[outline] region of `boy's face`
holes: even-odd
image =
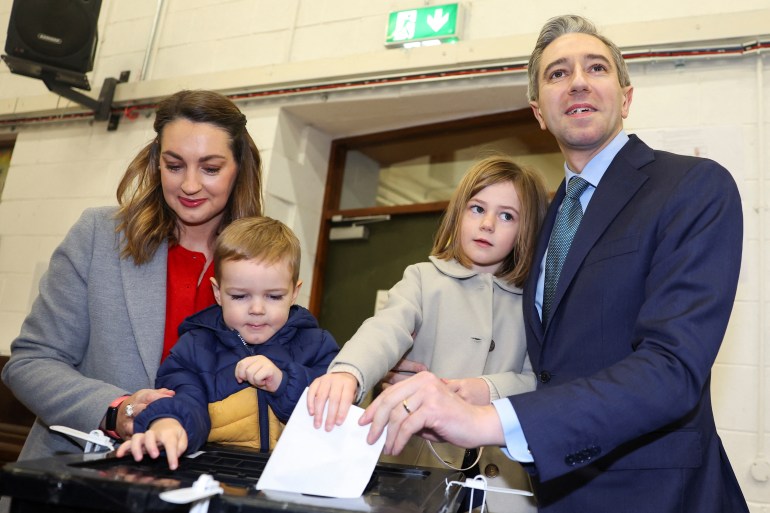
[[[298,294],[302,282],[292,283],[292,273],[287,262],[283,261],[270,265],[254,260],[223,261],[220,266],[221,284],[212,278],[213,291],[217,302],[222,308],[224,321],[229,328],[237,330],[247,344],[262,344],[271,338],[287,321],[290,309]]]

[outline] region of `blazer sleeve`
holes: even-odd
[[[362,324],[353,336],[342,348],[339,354],[330,365],[329,372],[346,371],[351,368],[358,372],[363,379],[360,385],[356,402],[360,401],[372,387],[384,377],[398,362],[413,345],[413,334],[417,332],[422,324],[422,290],[419,266],[411,265],[406,268],[402,279],[389,290],[388,298],[383,308]]]
[[[562,384],[509,398],[520,421],[541,480],[548,480],[570,472],[596,458],[571,460],[564,457],[586,447],[589,455],[599,457],[648,433],[682,424],[699,408],[702,397],[708,390],[711,370],[727,326],[737,286],[742,250],[742,208],[737,186],[728,171],[712,161],[699,159],[670,190],[659,191],[665,197],[660,212],[637,212],[636,216],[649,216],[654,226],[655,245],[652,250],[644,253],[648,270],[642,290],[628,290],[626,294],[642,294],[636,319],[614,319],[610,322],[628,322],[633,324],[633,340],[607,341],[606,344],[625,344],[633,349],[625,357],[588,376],[573,379]],[[623,287],[623,276],[608,277],[608,287]]]
[[[134,360],[129,347],[123,355],[115,348],[122,343],[117,333],[108,342],[93,340],[91,312],[94,307],[106,311],[113,308],[111,315],[119,327],[123,319],[117,320],[122,310],[111,301],[100,301],[89,289],[91,277],[99,272],[112,277],[113,264],[118,266],[117,239],[112,218],[113,209],[90,209],[85,211],[53,253],[47,270],[40,281],[39,294],[23,324],[19,336],[11,343],[11,358],[2,371],[2,379],[18,399],[47,425],[63,425],[87,432],[98,427],[110,402],[121,395],[129,393],[127,387],[116,385],[125,374],[117,370],[129,365],[143,368],[140,360]],[[119,279],[110,285],[115,289],[121,288]]]

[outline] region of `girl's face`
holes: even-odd
[[[160,172],[162,189],[165,201],[177,216],[177,222],[182,233],[187,228],[211,228],[212,233],[219,225],[235,182],[238,170],[238,165],[230,147],[229,135],[225,130],[212,124],[196,122],[181,118],[169,123],[164,127],[160,142]]]
[[[502,182],[488,186],[480,191],[467,202],[462,217],[462,223],[460,235],[462,252],[471,260],[473,271],[495,273],[501,264],[513,249],[518,235],[521,205],[516,189],[512,182]]]

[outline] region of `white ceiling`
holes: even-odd
[[[526,108],[526,78],[523,74],[493,77],[479,77],[394,86],[379,86],[360,88],[352,90],[339,90],[306,98],[300,96],[295,104],[286,106],[286,110],[299,118],[336,138],[370,133],[492,113]]]

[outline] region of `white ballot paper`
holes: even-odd
[[[313,425],[313,418],[307,412],[307,390],[306,388],[288,421],[256,485],[257,490],[271,490],[340,498],[351,498],[360,497],[371,477],[385,441],[385,431],[375,444],[370,445],[366,442],[369,426],[359,426],[358,421],[364,410],[356,405],[351,407],[343,424],[328,432],[322,427],[316,430]]]

